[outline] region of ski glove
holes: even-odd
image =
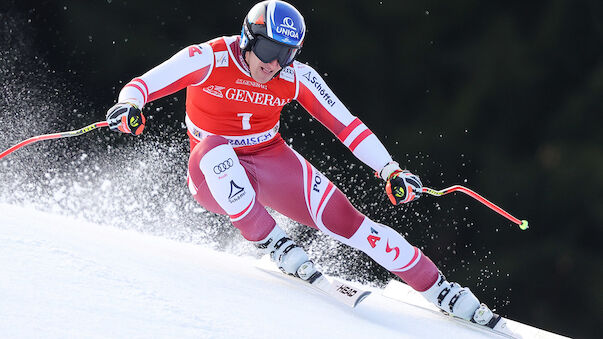
[[[144,129],[146,120],[140,109],[136,105],[129,103],[118,103],[109,109],[107,113],[106,119],[111,130],[116,132],[129,133],[133,135],[140,135]]]
[[[419,178],[415,175],[406,170],[401,170],[397,162],[391,162],[380,171],[379,176],[386,180],[386,192],[391,202],[395,205],[412,201],[418,199],[422,192],[422,184]]]

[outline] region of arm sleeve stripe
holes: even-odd
[[[154,92],[149,94],[149,101],[151,101],[176,92],[192,84],[200,82],[207,74],[211,66],[207,66],[203,68],[193,72],[179,79],[165,87]]]
[[[369,136],[373,134],[369,129],[365,129],[360,135],[354,139],[354,141],[350,144],[349,149],[353,152],[360,143]]]
[[[347,137],[352,133],[355,128],[359,126],[359,125],[363,123],[359,120],[361,119],[356,118],[352,123],[343,129],[338,135],[339,141],[344,142]]]
[[[293,100],[298,100],[298,98],[300,90],[300,83],[299,78],[297,73],[295,73],[295,92]]]
[[[128,87],[133,87],[140,91],[143,97],[143,105],[146,104],[147,100],[146,94],[143,89],[136,84],[133,83],[129,83],[123,88]]]
[[[144,80],[143,80],[140,78],[134,78],[131,82],[131,83],[136,82],[138,82],[142,84],[143,85],[146,92],[144,92],[145,98],[148,96],[149,90],[147,85]]]

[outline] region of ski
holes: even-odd
[[[314,276],[310,278],[311,282],[305,281],[295,276],[286,274],[277,268],[274,262],[266,260],[260,260],[256,266],[258,268],[277,277],[297,284],[301,284],[328,296],[334,300],[347,306],[353,308],[355,307],[371,293],[370,291],[361,289],[323,274],[319,272]]]
[[[389,282],[385,288],[378,291],[377,299],[382,297],[414,307],[423,311],[435,314],[442,318],[490,337],[517,339],[522,338],[547,339],[561,339],[566,337],[517,322],[496,314],[487,325],[482,325],[452,316],[444,312],[428,301],[418,292],[414,290],[409,286],[401,282],[393,280]],[[286,282],[308,289],[320,295],[327,295],[328,299],[347,306],[353,308],[360,304],[366,297],[370,295],[371,291],[351,285],[350,283],[341,281],[320,273],[310,278],[311,283],[294,276],[283,273],[269,258],[265,257],[256,263],[256,268]]]
[[[566,338],[561,336],[511,320],[496,314],[488,324],[482,325],[449,315],[438,308],[425,299],[417,292],[407,285],[399,281],[391,280],[383,290],[382,295],[385,297],[432,312],[437,313],[459,324],[476,330],[484,333],[493,334],[501,337],[514,339],[523,338],[533,338],[537,339],[552,338]]]

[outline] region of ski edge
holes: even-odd
[[[328,296],[333,300],[352,308],[354,308],[370,295],[371,291],[355,287],[349,284],[323,274],[318,277],[311,283],[294,276],[286,274],[279,270],[273,263],[260,261],[256,266],[259,269],[275,276],[297,284],[301,284]]]

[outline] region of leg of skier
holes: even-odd
[[[189,169],[188,186],[195,199],[208,210],[216,213],[229,215],[231,221],[241,232],[244,238],[255,243],[257,247],[267,252],[283,271],[290,274],[296,275],[305,280],[309,280],[316,271],[304,250],[295,244],[276,223],[263,206],[257,200],[256,193],[258,185],[251,170],[245,170],[254,166],[249,162],[241,161],[226,139],[218,136],[210,136],[195,144],[189,160]]]
[[[300,155],[283,144],[255,156],[256,160],[255,173],[261,187],[259,199],[262,203],[297,221],[319,229],[343,243],[363,251],[378,263],[399,277],[430,301],[448,313],[470,321],[481,304],[470,290],[455,283],[449,283],[438,270],[434,263],[417,248],[409,244],[404,237],[389,227],[375,222],[363,215],[353,207],[343,193],[338,189],[321,173],[312,166]]]

